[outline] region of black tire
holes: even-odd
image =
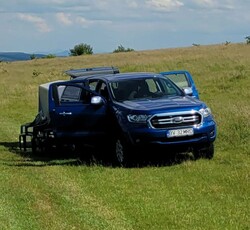
[[[32,153],[34,155],[47,155],[45,154],[49,155],[49,154],[52,150],[52,144],[49,138],[45,139],[40,137],[37,136],[39,135],[34,135],[31,141]]]
[[[40,138],[35,137],[34,135],[31,141],[32,150],[32,154],[34,155],[38,155],[41,154],[42,151],[41,146],[39,139]]]
[[[112,161],[116,166],[127,167],[131,165],[132,161],[131,157],[132,149],[131,145],[121,136],[121,135],[114,139],[113,144],[113,149],[112,153],[113,157]]]
[[[214,155],[214,145],[215,144],[211,143],[210,144],[206,146],[202,146],[196,147],[193,149],[193,153],[195,160],[202,158],[208,159],[212,159]]]

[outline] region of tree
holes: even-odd
[[[134,51],[134,49],[128,48],[126,48],[121,45],[119,45],[118,48],[113,51],[113,53],[124,52],[129,52]]]
[[[35,54],[31,54],[30,57],[31,61],[32,60],[36,58]]]
[[[90,45],[82,43],[81,44],[75,45],[73,49],[70,49],[70,56],[78,56],[86,54],[93,54],[93,49]]]
[[[250,44],[250,36],[246,36],[245,39],[246,39],[246,43],[249,44]]]
[[[49,54],[44,57],[46,58],[55,58],[57,56],[53,54]]]

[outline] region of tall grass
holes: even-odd
[[[100,54],[88,56],[33,60],[24,62],[0,63],[0,199],[0,229],[136,229],[249,229],[250,191],[249,180],[250,144],[250,89],[250,46],[245,44],[230,44],[228,45],[205,46],[110,54]],[[152,71],[157,72],[178,69],[188,69],[193,76],[200,93],[200,97],[211,107],[218,125],[218,137],[215,143],[215,157],[211,160],[194,161],[187,156],[180,156],[174,164],[167,162],[163,164],[154,163],[133,168],[112,168],[93,161],[89,162],[83,156],[51,157],[35,157],[28,153],[20,152],[17,144],[20,125],[33,120],[37,112],[38,100],[38,85],[50,81],[69,78],[63,72],[68,69],[88,67],[92,66],[118,66],[121,72],[132,71]]]

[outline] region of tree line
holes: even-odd
[[[89,45],[85,43],[80,43],[82,44],[75,45],[74,48],[70,49],[70,51],[69,55],[72,56],[89,55],[93,54],[93,48]],[[120,45],[113,51],[113,53],[124,52],[130,52],[135,50],[131,48],[125,48],[124,46]]]
[[[88,55],[92,55],[93,53],[93,46],[92,48],[89,44],[83,43],[81,43],[76,45],[71,49],[69,51],[69,56],[73,56]],[[135,50],[131,48],[126,48],[122,45],[120,45],[113,51],[113,53],[126,52],[130,52]],[[250,36],[245,36],[246,44],[250,44]],[[47,58],[53,58],[56,56],[52,54],[50,54],[45,57]],[[34,59],[35,57],[34,53],[33,55],[30,56],[31,59]],[[199,44],[193,44],[193,46],[199,46]],[[230,44],[231,43],[227,41],[226,44]]]

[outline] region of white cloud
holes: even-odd
[[[19,18],[24,21],[30,22],[32,23],[37,27],[38,31],[45,33],[50,32],[52,29],[49,27],[44,19],[40,17],[31,15],[29,14],[24,14],[20,13],[19,15],[18,13]]]
[[[236,7],[236,3],[232,0],[219,0],[221,1],[217,0],[193,0],[193,2],[199,6],[203,7],[201,8],[218,9],[234,9]]]
[[[177,0],[147,0],[146,3],[147,6],[156,10],[163,11],[172,11],[177,9],[183,6],[184,4],[181,2]]]
[[[215,7],[217,5],[217,1],[213,0],[195,0],[196,4],[204,6],[213,7]]]
[[[76,23],[80,24],[81,26],[86,28],[92,24],[93,24],[93,21],[89,20],[85,19],[87,18],[82,17],[78,16],[80,17],[76,17]]]
[[[72,21],[70,19],[70,14],[66,14],[62,12],[58,13],[56,15],[57,20],[62,23],[62,24],[67,26],[72,24]]]
[[[112,23],[111,21],[107,20],[89,20],[83,17],[80,16],[76,17],[75,22],[75,23],[85,28],[87,28],[93,25],[107,25]]]
[[[126,2],[128,6],[128,7],[136,9],[137,7],[138,9],[138,3],[137,2],[133,0],[131,1],[132,0],[127,0]]]

